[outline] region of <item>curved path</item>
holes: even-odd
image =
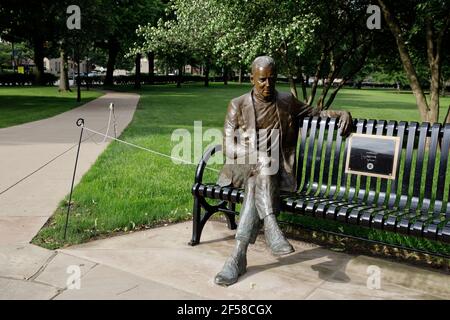
[[[40,229],[54,212],[61,200],[69,193],[78,141],[80,130],[75,124],[77,119],[81,117],[85,119],[86,126],[97,131],[106,132],[109,115],[109,103],[114,102],[118,135],[128,125],[132,118],[139,99],[139,95],[127,93],[106,93],[105,95],[77,108],[50,118],[7,128],[0,129],[0,245],[28,243]],[[109,140],[101,144],[102,138],[98,136],[94,136],[82,143],[77,171],[76,184],[95,161],[108,144]],[[16,185],[12,185],[67,150],[70,150],[56,159],[37,172]],[[93,134],[85,131],[85,138]],[[111,125],[110,134],[114,130]]]

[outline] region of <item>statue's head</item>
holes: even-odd
[[[276,67],[274,59],[268,56],[259,56],[253,61],[252,66],[251,81],[254,87],[255,94],[265,100],[271,100],[275,93],[275,86],[277,74]]]

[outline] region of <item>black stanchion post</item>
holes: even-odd
[[[114,137],[117,138],[117,132],[116,123],[115,110],[114,103],[111,103],[113,117],[114,131]]]
[[[72,195],[74,186],[74,182],[75,178],[79,155],[82,139],[84,127],[84,119],[80,118],[79,118],[76,123],[76,124],[79,128],[81,125],[81,128],[79,140],[76,157],[72,180],[71,184],[71,188],[69,198],[68,207],[66,217],[66,221],[64,231],[64,241],[66,238],[67,230],[70,211],[71,205]]]

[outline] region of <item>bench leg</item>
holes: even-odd
[[[206,223],[213,214],[219,211],[219,208],[224,206],[224,202],[221,204],[214,206],[207,203],[204,197],[200,196],[194,196],[193,213],[193,229],[192,238],[188,245],[193,246],[199,244],[203,228]],[[236,225],[234,222],[234,216],[231,218],[230,216],[229,225],[232,227]],[[205,213],[202,216],[202,211]]]
[[[192,238],[190,242],[189,241],[189,245],[193,246],[199,244],[202,230],[201,221],[201,206],[199,200],[197,196],[194,196],[193,213],[193,229]]]

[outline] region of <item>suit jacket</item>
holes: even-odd
[[[299,125],[299,121],[302,117],[318,115],[319,111],[297,100],[292,94],[275,92],[275,102],[280,125],[280,152],[279,175],[280,179],[279,184],[281,190],[290,191],[296,191],[296,153]],[[256,141],[256,137],[252,136],[257,128],[256,123],[252,91],[232,100],[229,104],[224,125],[224,153],[228,158],[236,159],[236,153],[254,146],[252,141]],[[231,163],[225,163],[220,173],[219,178],[217,183],[222,186],[230,186],[242,188],[247,174],[242,165]],[[239,137],[238,144],[226,141],[233,141],[232,135]]]

